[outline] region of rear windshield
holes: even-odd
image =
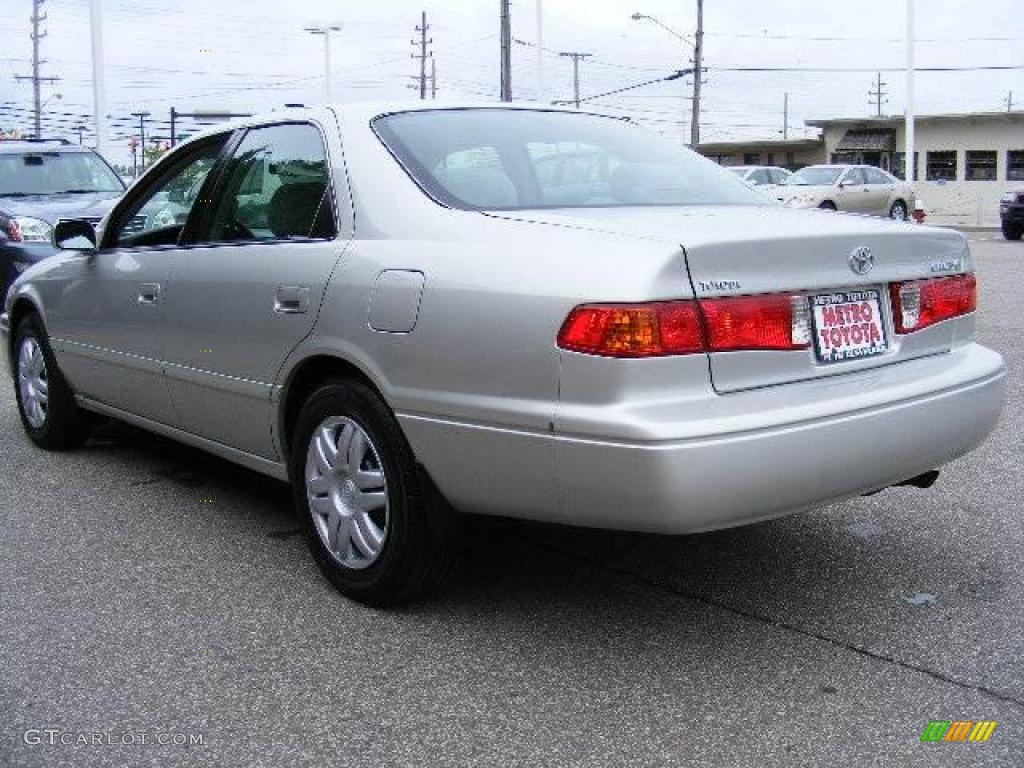
[[[764,205],[766,200],[716,164],[639,127],[615,118],[564,112],[484,108],[476,109],[419,111],[382,116],[373,121],[374,130],[412,177],[434,199],[450,207],[474,210],[491,210],[717,204]]]
[[[122,192],[124,187],[118,177],[102,159],[91,152],[62,152],[32,151],[34,152],[0,154],[0,195],[52,195],[66,193]]]

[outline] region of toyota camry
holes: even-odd
[[[440,584],[453,562],[452,532],[459,513],[507,516],[582,526],[679,534],[751,523],[897,485],[930,486],[938,467],[972,450],[993,430],[1003,403],[1004,365],[999,355],[974,341],[977,286],[967,242],[956,232],[857,216],[782,207],[698,155],[620,119],[574,111],[503,106],[344,106],[292,110],[212,129],[173,150],[135,184],[100,225],[65,219],[54,228],[60,254],[23,272],[7,296],[2,319],[24,430],[39,447],[56,451],[82,444],[97,414],[130,422],[291,483],[315,561],[343,594],[373,605],[411,600]],[[176,216],[158,216],[170,198],[179,201]]]

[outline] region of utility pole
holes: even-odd
[[[426,11],[421,11],[421,24],[415,27],[415,31],[419,34],[419,39],[411,41],[412,44],[419,47],[419,54],[410,54],[414,58],[418,58],[420,67],[419,76],[419,85],[420,99],[425,100],[427,96],[427,81],[428,79],[426,65],[427,59],[434,55],[431,51],[428,55],[427,46],[433,43],[433,40],[427,38],[427,34],[430,27],[427,22],[427,18]]]
[[[139,130],[140,134],[139,145],[140,161],[138,171],[140,175],[145,169],[145,149],[146,145],[145,138],[145,124],[146,118],[150,116],[150,112],[145,111],[143,112],[133,112],[131,115],[139,118]]]
[[[83,145],[83,133],[85,129],[84,125],[78,124],[80,125],[75,126],[74,130],[78,132],[79,145]]]
[[[788,140],[788,119],[789,109],[788,92],[784,92],[783,118],[784,118],[782,133],[784,140]]]
[[[886,96],[888,92],[883,89],[888,84],[882,80],[881,72],[877,72],[876,81],[874,89],[868,91],[871,100],[869,104],[876,104],[876,117],[882,117],[882,105],[887,102]]]
[[[1007,108],[1007,112],[1013,112],[1013,91],[1009,91],[1005,100],[1004,100]]]
[[[914,20],[914,0],[906,0],[906,83],[905,90],[906,94],[905,115],[905,168],[904,179],[912,184],[916,179],[915,144],[914,82],[914,63],[915,43]]]
[[[560,52],[559,56],[572,59],[573,65],[574,98],[573,102],[576,108],[580,109],[580,91],[579,62],[593,55],[589,53],[573,52]]]
[[[538,102],[547,102],[547,89],[545,72],[544,49],[543,0],[536,0],[535,5],[535,23],[538,87]]]
[[[510,102],[512,98],[511,73],[511,35],[510,12],[510,0],[500,0],[500,44],[501,48],[500,69],[500,99],[504,102]]]
[[[693,96],[692,100],[690,145],[695,151],[699,144],[700,133],[701,88],[703,72],[702,62],[703,54],[703,0],[697,0],[697,23],[695,35],[693,64],[694,68]]]
[[[37,138],[41,137],[41,118],[42,110],[41,87],[42,82],[58,82],[59,77],[44,77],[40,75],[40,67],[45,61],[40,58],[40,40],[46,36],[46,31],[40,31],[40,25],[48,16],[40,11],[45,0],[33,0],[32,31],[30,35],[33,47],[32,76],[15,76],[15,80],[31,80],[33,85],[34,117],[34,133]]]

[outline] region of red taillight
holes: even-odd
[[[5,228],[5,232],[8,238],[12,242],[22,242],[23,236],[20,228],[16,220],[10,218],[6,223]]]
[[[905,334],[922,329],[939,322],[974,312],[977,306],[977,291],[976,278],[972,273],[954,276],[890,284],[890,291],[895,329],[898,334]]]
[[[805,298],[786,295],[756,296],[632,304],[584,305],[575,308],[563,324],[558,336],[558,347],[568,350],[610,357],[648,357],[739,350],[807,349],[810,340],[809,309]]]
[[[563,349],[590,354],[615,357],[647,357],[686,354],[703,351],[699,316],[694,302],[682,301],[627,305],[585,305],[574,308],[563,324],[558,336],[558,346]]]
[[[809,312],[807,298],[784,295],[765,295],[700,300],[700,307],[706,322],[709,351],[752,350],[789,350],[807,348],[810,339]]]

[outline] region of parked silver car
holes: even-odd
[[[729,171],[750,185],[772,191],[778,186],[784,184],[793,173],[785,168],[774,166],[745,165],[743,166],[725,166]]]
[[[1000,356],[974,342],[975,278],[965,238],[951,231],[790,209],[772,203],[711,162],[618,119],[575,112],[502,107],[346,106],[279,113],[207,133],[173,150],[134,185],[95,235],[87,222],[63,221],[54,234],[64,254],[28,270],[14,283],[3,314],[23,428],[46,449],[68,448],[85,440],[91,412],[123,419],[292,483],[314,557],[332,582],[348,596],[377,606],[410,599],[439,584],[451,564],[452,510],[609,528],[680,534],[746,524],[897,484],[930,485],[935,468],[971,450],[991,432],[1002,407],[1004,370]],[[204,178],[182,221],[138,216],[157,195]],[[535,173],[563,152],[577,159],[583,146],[593,173]]]
[[[776,190],[778,199],[790,207],[807,208],[819,208],[854,212],[887,217],[904,222],[915,207],[915,195],[910,185],[875,167],[863,165],[817,165],[804,168],[790,176],[781,188]]]

